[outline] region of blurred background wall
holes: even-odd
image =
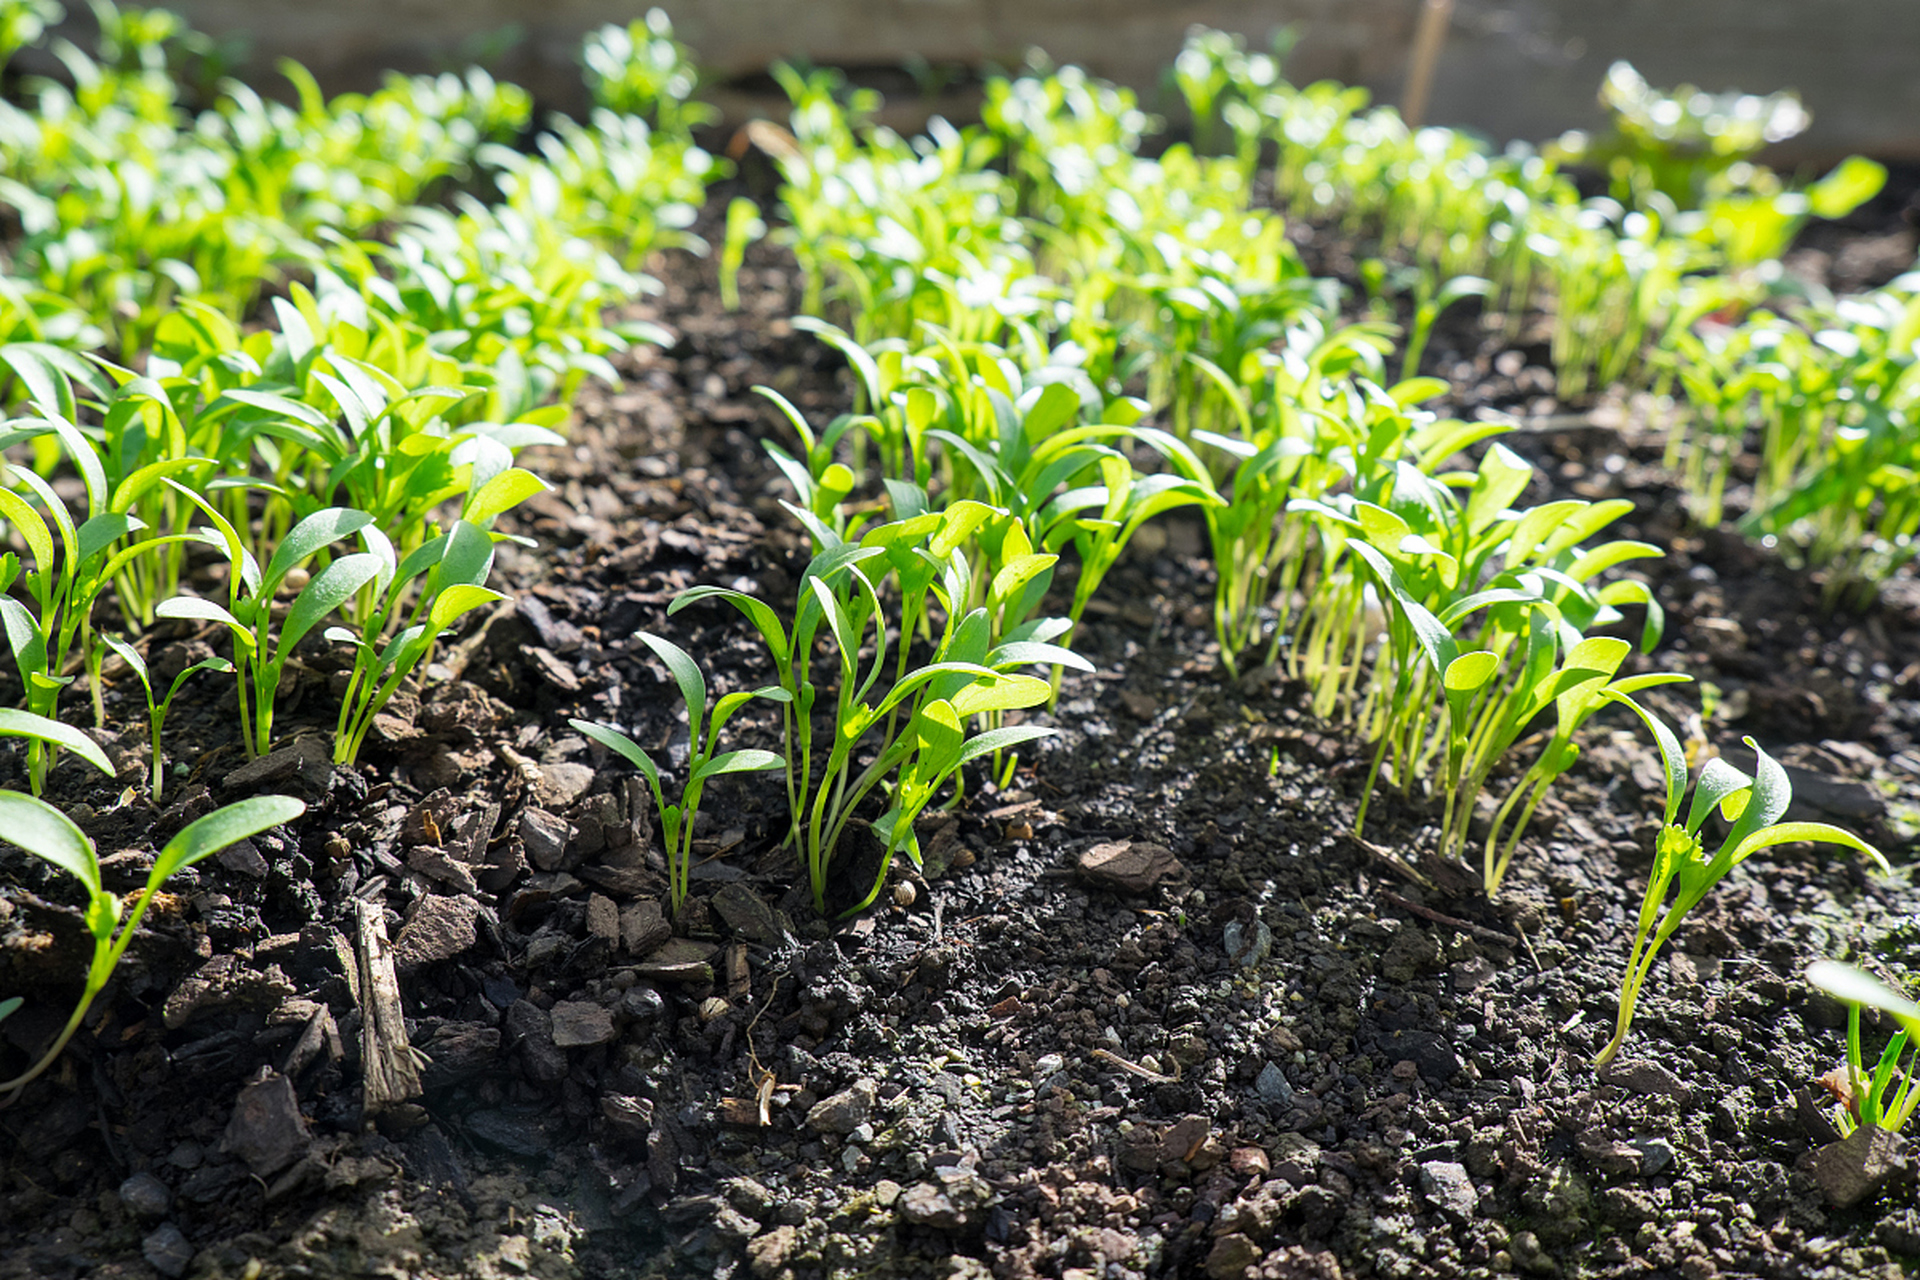
[[[1797,89],[1814,117],[1813,128],[1792,146],[1799,158],[1824,160],[1854,149],[1889,158],[1920,158],[1920,3],[1915,0],[1458,0],[1432,90],[1429,122],[1473,126],[1497,138],[1537,139],[1600,122],[1594,93],[1612,60],[1629,59],[1657,86],[1693,83],[1711,91]],[[1369,87],[1382,102],[1399,101],[1420,0],[665,0],[677,29],[718,79],[717,95],[733,116],[778,108],[762,71],[773,60],[798,56],[871,74],[901,119],[932,110],[965,113],[967,93],[949,88],[955,70],[1014,65],[1030,45],[1142,90],[1149,105],[1189,23],[1203,23],[1245,33],[1259,46],[1282,24],[1297,24],[1301,37],[1287,68],[1296,84],[1328,76]],[[248,76],[265,83],[275,58],[289,54],[310,66],[329,89],[367,88],[384,68],[436,71],[479,59],[557,108],[577,107],[580,91],[574,59],[581,35],[595,25],[631,20],[649,7],[643,0],[161,0],[210,33],[243,37],[251,48]]]

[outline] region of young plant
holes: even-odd
[[[1806,975],[1809,983],[1848,1004],[1847,1062],[1849,1090],[1834,1113],[1843,1137],[1863,1126],[1877,1126],[1890,1132],[1900,1132],[1920,1104],[1920,1089],[1916,1089],[1916,1067],[1920,1065],[1920,1049],[1910,1056],[1904,1070],[1899,1069],[1901,1057],[1911,1041],[1920,1040],[1920,1006],[1884,983],[1854,966],[1822,959],[1809,967]],[[1869,1073],[1864,1067],[1861,1038],[1861,1008],[1875,1008],[1891,1015],[1900,1026]]]
[[[355,664],[344,693],[336,730],[334,760],[341,764],[353,764],[377,715],[429,653],[436,642],[461,616],[506,597],[484,585],[493,564],[493,538],[474,520],[463,518],[448,532],[428,540],[393,567],[384,581],[376,578],[377,602],[358,627],[331,626],[324,634],[328,640],[350,644],[355,649]],[[382,644],[391,626],[404,619],[406,624]]]
[[[968,546],[992,510],[965,500],[942,512],[925,511],[867,530],[859,546],[836,542],[814,558],[800,584],[791,627],[764,602],[730,589],[697,586],[675,598],[669,613],[705,599],[722,599],[747,615],[767,648],[790,703],[785,719],[788,793],[795,821],[790,838],[799,850],[819,912],[827,913],[828,875],[842,838],[869,796],[885,788],[886,805],[870,828],[882,847],[882,867],[869,892],[847,914],[863,910],[879,895],[892,855],[903,850],[918,865],[919,848],[912,824],[938,790],[972,759],[1047,735],[1053,730],[1031,725],[991,727],[969,739],[960,729],[969,718],[1038,706],[1051,696],[1048,682],[1017,671],[1035,664],[1091,669],[1084,659],[1052,642],[1067,627],[1064,619],[1035,619],[996,639],[992,620],[1004,594],[989,586],[986,605],[968,607],[975,594]],[[837,685],[825,691],[813,680],[812,661],[817,640],[829,640],[837,662]],[[824,752],[817,750],[814,710],[823,692],[831,692],[830,740]],[[945,622],[929,656],[913,648],[932,627],[930,594],[944,610]],[[890,577],[899,599],[891,617],[879,589]],[[1018,569],[999,583],[1005,594],[1018,594]]]
[[[1791,802],[1791,785],[1786,772],[1749,737],[1743,740],[1756,754],[1756,772],[1750,777],[1716,756],[1701,768],[1684,824],[1677,822],[1689,781],[1683,746],[1667,725],[1625,693],[1603,689],[1601,697],[1627,705],[1645,723],[1658,745],[1666,778],[1664,816],[1633,945],[1623,978],[1615,1033],[1594,1060],[1602,1068],[1616,1055],[1631,1025],[1637,1003],[1658,954],[1688,914],[1721,879],[1753,853],[1781,844],[1804,841],[1842,845],[1864,854],[1885,873],[1891,870],[1880,853],[1855,835],[1825,823],[1778,821]],[[1716,808],[1733,825],[1710,854],[1699,831]]]
[[[93,844],[69,818],[47,803],[19,793],[0,791],[0,837],[77,878],[88,894],[85,919],[95,944],[83,994],[61,1033],[40,1058],[22,1074],[0,1084],[0,1094],[16,1093],[47,1070],[59,1057],[113,973],[153,897],[173,874],[236,842],[295,819],[306,810],[302,801],[284,796],[257,796],[226,806],[185,826],[161,849],[141,891],[126,901],[102,887],[99,861]],[[96,747],[88,758],[105,770],[107,763]]]
[[[148,710],[151,751],[150,787],[152,800],[156,805],[161,801],[165,774],[162,739],[164,721],[174,698],[189,678],[203,670],[233,674],[234,666],[223,658],[211,657],[186,667],[173,679],[165,697],[156,701],[149,668],[141,654],[130,645],[113,636],[103,635],[101,639],[108,649],[120,657],[134,673],[142,688]]]
[[[660,769],[640,746],[620,730],[578,719],[569,721],[574,728],[631,762],[646,778],[660,816],[670,879],[670,900],[673,913],[678,916],[689,890],[693,837],[704,787],[709,779],[725,774],[782,768],[787,760],[774,752],[752,749],[718,752],[720,733],[735,713],[755,697],[786,705],[792,700],[788,690],[776,687],[734,692],[720,698],[707,718],[708,687],[698,664],[680,646],[645,631],[639,637],[662,660],[677,685],[688,716],[689,738],[687,773],[678,805],[666,802]]]
[[[231,523],[201,496],[169,480],[169,484],[205,513],[215,526],[204,540],[227,556],[229,574],[228,605],[197,597],[177,596],[162,602],[155,611],[158,616],[217,623],[227,628],[233,640],[241,729],[250,754],[264,756],[271,746],[274,703],[281,677],[296,645],[328,616],[393,566],[392,549],[366,512],[328,507],[307,517],[288,531],[263,572]],[[283,618],[275,618],[274,597],[292,573],[336,541],[359,534],[368,546],[381,549],[341,555],[310,577],[298,591]]]

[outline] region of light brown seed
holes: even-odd
[[[917,890],[911,882],[902,881],[896,884],[893,891],[893,899],[896,905],[903,908],[912,906],[917,901]]]

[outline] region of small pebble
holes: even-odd
[[[147,1262],[164,1276],[176,1278],[184,1274],[193,1259],[194,1249],[178,1226],[168,1221],[146,1236],[142,1243],[142,1253]]]
[[[126,1179],[119,1188],[119,1197],[127,1209],[137,1217],[150,1221],[155,1221],[164,1217],[172,1206],[172,1192],[163,1181],[150,1172],[140,1172]]]

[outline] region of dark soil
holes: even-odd
[[[1657,970],[1620,1065],[1596,1077],[1659,817],[1655,760],[1624,715],[1601,716],[1494,903],[1421,861],[1436,832],[1428,805],[1381,796],[1362,842],[1347,836],[1365,769],[1363,746],[1309,717],[1300,690],[1269,669],[1229,684],[1210,636],[1202,531],[1176,518],[1142,536],[1107,588],[1080,643],[1100,673],[1068,678],[1056,715],[1004,791],[976,777],[956,812],[927,825],[925,876],[897,867],[886,906],[844,925],[821,923],[783,850],[784,799],[753,777],[709,792],[691,903],[670,940],[660,910],[666,883],[639,779],[568,729],[568,716],[616,722],[670,758],[685,749],[677,696],[635,633],[653,629],[695,652],[721,689],[768,679],[745,623],[718,606],[665,615],[676,592],[709,581],[789,601],[806,551],[758,445],[774,419],[748,388],[764,381],[821,417],[846,404],[837,362],[788,324],[799,290],[791,261],[764,245],[750,255],[741,314],[721,311],[707,264],[675,258],[648,312],[680,337],[625,364],[626,387],[584,396],[568,448],[531,461],[557,485],[518,514],[541,548],[504,563],[511,599],[440,656],[439,679],[384,720],[359,769],[326,765],[332,658],[316,648],[280,723],[293,738],[264,764],[247,765],[231,735],[231,694],[210,678],[185,694],[167,735],[182,769],[158,810],[144,799],[134,686],[111,678],[107,701],[126,769],[104,788],[63,767],[53,789],[99,843],[113,888],[135,888],[157,842],[200,811],[263,788],[305,795],[308,818],[179,877],[61,1065],[0,1114],[0,1277],[986,1276],[1059,1277],[1835,1276],[1896,1275],[1920,1252],[1920,1213],[1910,1179],[1847,1212],[1828,1207],[1806,1159],[1828,1137],[1818,1078],[1841,1061],[1843,1012],[1800,979],[1809,960],[1875,949],[1896,974],[1920,971],[1920,901],[1904,866],[1886,883],[1849,857],[1792,846],[1755,857],[1710,897]],[[1658,466],[1660,442],[1544,411],[1518,441],[1554,492],[1633,499],[1629,533],[1672,548],[1653,568],[1669,627],[1650,664],[1686,670],[1720,690],[1714,723],[1687,726],[1741,763],[1746,733],[1789,763],[1806,815],[1845,823],[1905,863],[1920,825],[1920,617],[1910,579],[1865,614],[1824,614],[1818,584],[1725,531],[1692,529]],[[15,1070],[64,1017],[85,959],[69,887],[8,854],[0,864],[0,991],[30,1000],[1,1030],[0,1067]],[[356,902],[385,913],[424,1104],[365,1120]],[[1522,409],[1553,385],[1539,346],[1510,349],[1467,317],[1437,334],[1428,368],[1454,377],[1461,406]],[[190,661],[193,634],[156,635],[153,653]],[[741,720],[742,745],[774,745],[770,722]],[[1693,691],[1656,702],[1685,725]]]

